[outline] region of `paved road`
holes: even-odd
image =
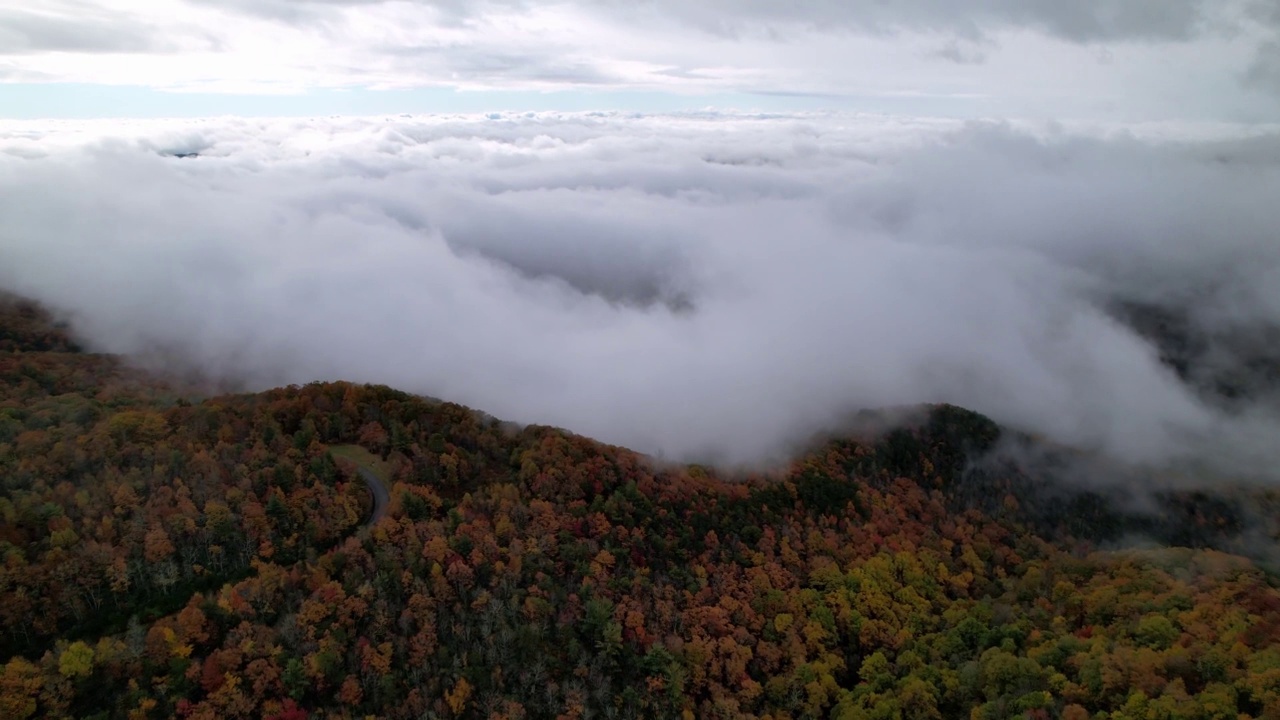
[[[390,499],[388,488],[372,471],[362,466],[358,466],[358,473],[369,488],[373,501],[373,507],[370,517],[365,524],[368,527],[374,525],[386,515]]]

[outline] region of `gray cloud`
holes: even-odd
[[[983,64],[1001,31],[1028,30],[1077,44],[1144,43],[1185,43],[1212,37],[1237,37],[1247,28],[1267,38],[1246,73],[1246,85],[1280,97],[1280,9],[1270,0],[1242,0],[1237,3],[1208,0],[1082,0],[1076,3],[1053,0],[980,0],[960,3],[947,0],[900,0],[893,2],[853,3],[842,0],[802,0],[780,4],[769,0],[711,0],[694,4],[673,0],[651,0],[641,3],[603,2],[607,7],[628,17],[677,19],[711,34],[728,37],[752,36],[775,39],[800,33],[841,31],[885,35],[916,32],[937,33],[947,38],[935,57],[962,65]]]
[[[1246,83],[1280,96],[1280,40],[1267,43],[1260,49],[1256,58],[1245,73]]]
[[[972,407],[1007,423],[1136,463],[1192,463],[1275,479],[1276,406],[1264,393],[1226,405],[1162,362],[1159,344],[1128,325],[1117,304],[1140,303],[1185,317],[1211,352],[1192,355],[1192,363],[1242,365],[1247,354],[1226,337],[1280,328],[1280,252],[1273,235],[1280,218],[1280,134],[1193,141],[848,116],[648,116],[526,114],[486,118],[166,123],[114,127],[111,138],[42,131],[0,133],[0,284],[71,311],[96,347],[116,352],[168,354],[254,386],[337,378],[384,383],[466,403],[508,419],[553,424],[667,456],[752,460],[772,456],[857,408],[946,401]],[[184,161],[165,155],[176,149],[201,153]]]
[[[490,44],[458,46],[404,46],[385,48],[384,52],[396,60],[396,65],[408,68],[424,60],[474,82],[492,82],[500,84],[508,82],[535,81],[584,85],[594,85],[621,81],[586,59],[574,59],[571,48],[546,47],[517,51]]]
[[[174,47],[156,29],[122,13],[90,12],[73,17],[51,16],[32,12],[0,8],[0,56],[42,52],[115,53],[128,52],[144,53],[172,51]]]
[[[346,7],[356,7],[382,4],[386,0],[190,0],[193,5],[209,6],[292,24],[316,22],[333,16],[333,11]]]
[[[386,4],[391,0],[187,0],[193,4],[220,8],[290,24],[321,24],[336,17],[335,12],[345,8],[359,8]],[[460,25],[472,18],[494,9],[523,9],[538,3],[525,0],[411,0],[436,11],[438,20],[447,25]]]
[[[637,3],[614,0],[576,0],[576,6],[610,15],[653,16],[677,19],[713,33],[733,35],[745,32],[773,32],[779,23],[824,29],[839,28],[873,32],[926,31],[953,33],[970,38],[980,37],[991,31],[1010,28],[1032,29],[1074,42],[1100,42],[1120,40],[1186,40],[1239,22],[1222,11],[1229,5],[1211,0],[1080,0],[1071,3],[1052,0],[977,0],[961,3],[944,0],[898,0],[894,2],[851,3],[846,0],[797,0],[783,4],[769,0],[710,0],[693,4],[676,0],[643,0]],[[318,0],[249,2],[245,0],[193,0],[202,3],[285,20],[308,19],[329,8],[380,5],[387,0]],[[528,0],[489,0],[474,2],[429,0],[423,3],[438,11],[443,18],[459,22],[497,9],[521,11],[541,4]],[[1257,22],[1280,24],[1273,6],[1265,0],[1244,0],[1239,6]]]
[[[1048,0],[979,0],[975,2],[958,3],[945,0],[901,0],[896,2],[852,3],[839,0],[803,0],[781,4],[766,0],[721,0],[695,4],[654,0],[636,5],[682,18],[712,32],[737,33],[747,29],[753,22],[790,23],[829,29],[835,27],[875,32],[895,32],[905,30],[941,31],[976,39],[995,29],[1029,28],[1076,42],[1123,40],[1186,40],[1202,32],[1216,5],[1206,0],[1087,0],[1065,3]],[[620,3],[604,2],[614,8]]]
[[[974,65],[984,63],[987,57],[987,52],[982,43],[962,43],[954,39],[944,44],[935,54],[939,57],[961,65]]]

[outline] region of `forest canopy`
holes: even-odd
[[[666,464],[548,426],[515,427],[464,407],[374,386],[337,382],[221,396],[130,368],[120,358],[83,352],[66,329],[33,303],[0,297],[0,717],[147,718],[841,718],[1259,718],[1280,716],[1280,596],[1265,566],[1274,541],[1274,500],[1267,491],[1160,491],[1139,508],[1101,491],[1073,488],[999,455],[1011,443],[1031,443],[974,412],[938,405],[888,434],[828,438],[783,468],[751,473]],[[391,495],[387,516],[370,524],[372,501],[362,469],[375,471]]]

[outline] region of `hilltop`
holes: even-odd
[[[1275,717],[1280,711],[1280,596],[1266,570],[1276,540],[1274,498],[1267,490],[1185,485],[1127,471],[1012,431],[952,405],[920,408],[889,427],[873,412],[860,432],[826,437],[785,467],[750,472],[667,464],[554,427],[511,425],[465,407],[377,386],[335,382],[211,397],[184,383],[130,368],[121,358],[84,352],[69,329],[35,304],[5,295],[0,306],[0,717],[250,718],[359,717],[575,718],[598,717],[914,718],[973,717]],[[373,473],[391,489],[385,517],[368,525],[374,507],[361,473]]]

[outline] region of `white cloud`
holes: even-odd
[[[1139,461],[1231,460],[1239,470],[1274,475],[1276,455],[1254,439],[1278,428],[1266,398],[1229,413],[1206,401],[1158,362],[1156,350],[1111,314],[1120,298],[1186,311],[1225,364],[1237,362],[1229,336],[1280,328],[1280,247],[1273,241],[1280,214],[1280,127],[1164,126],[1044,128],[853,116],[525,114],[487,117],[102,123],[8,123],[0,126],[0,284],[73,311],[99,347],[120,353],[165,349],[218,373],[260,385],[337,378],[378,382],[459,401],[517,421],[549,423],[647,451],[755,460],[776,453],[852,408],[944,401],[972,407],[1015,425]]]

